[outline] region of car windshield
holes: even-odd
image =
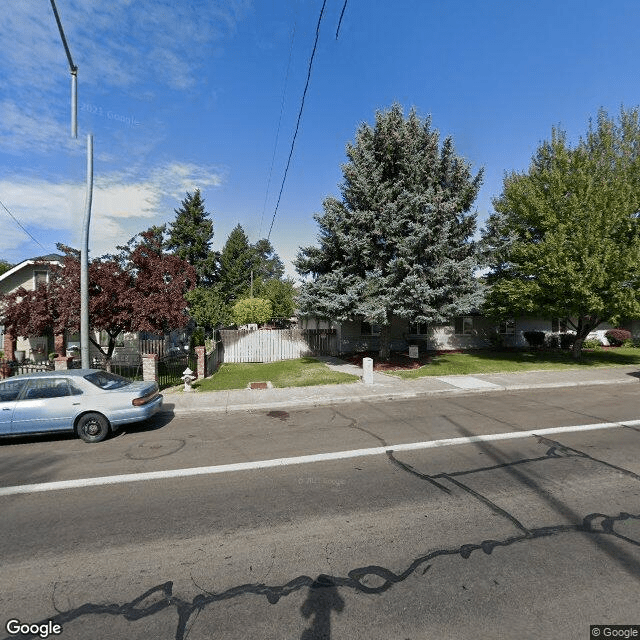
[[[98,371],[100,372],[95,372],[85,375],[85,379],[102,389],[108,390],[117,389],[131,384],[131,381],[121,376],[105,371]]]

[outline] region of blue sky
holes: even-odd
[[[35,241],[0,206],[0,258],[13,262],[55,251],[56,241],[79,246],[85,194],[86,135],[94,134],[95,176],[90,243],[91,255],[103,255],[151,225],[172,221],[185,193],[199,187],[214,222],[214,248],[221,248],[234,225],[241,223],[252,242],[268,233],[292,140],[323,0],[200,0],[175,4],[166,0],[56,0],[78,75],[78,140],[70,137],[70,74],[50,3],[8,0],[0,28],[0,199]],[[538,144],[558,125],[575,142],[602,106],[615,116],[620,108],[640,105],[638,82],[640,4],[635,0],[572,0],[527,2],[460,0],[348,0],[337,41],[336,30],[345,0],[327,0],[297,141],[270,240],[293,276],[291,263],[299,247],[315,243],[318,229],[312,217],[327,195],[338,195],[345,146],[362,122],[373,122],[375,111],[399,102],[407,112],[413,105],[443,136],[452,135],[457,151],[476,168],[485,167],[484,184],[476,204],[480,227],[491,209],[491,199],[500,194],[505,171],[525,170]]]

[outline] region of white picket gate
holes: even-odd
[[[260,329],[258,330],[220,330],[220,335],[224,348],[224,362],[272,362],[303,357],[313,354],[299,329],[286,329],[278,330]]]

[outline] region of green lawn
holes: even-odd
[[[411,379],[426,376],[512,372],[536,370],[615,366],[626,365],[640,365],[640,349],[629,347],[583,351],[581,362],[576,362],[568,352],[543,351],[539,352],[519,351],[508,352],[482,351],[466,353],[445,354],[434,356],[431,363],[414,370],[387,372],[403,378]]]
[[[250,382],[263,382],[270,381],[274,387],[292,387],[354,382],[360,380],[357,376],[331,370],[324,364],[313,358],[302,358],[271,363],[229,363],[221,365],[219,369],[213,376],[194,383],[193,387],[200,391],[208,391],[246,388]]]

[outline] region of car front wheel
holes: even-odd
[[[106,418],[102,415],[98,413],[87,413],[80,417],[77,424],[77,432],[79,437],[84,441],[90,443],[100,442],[106,438],[109,433],[109,424]]]

